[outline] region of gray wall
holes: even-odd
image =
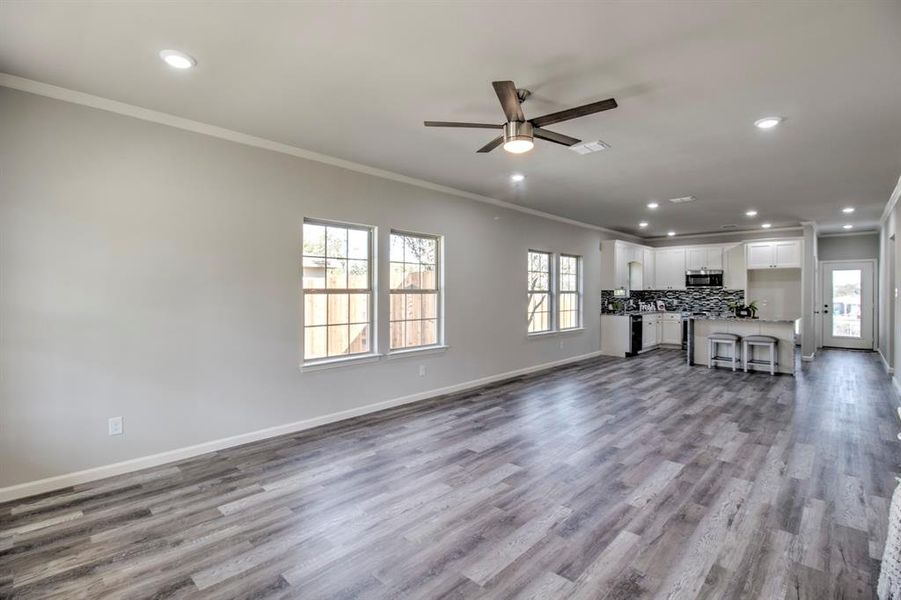
[[[120,461],[335,412],[596,351],[599,347],[599,232],[347,170],[0,87],[0,274],[0,320],[3,326],[0,344],[0,487]],[[392,228],[446,235],[446,353],[311,372],[300,372],[300,228],[305,215],[378,226],[381,286],[386,286],[387,231]],[[584,255],[585,331],[529,340],[525,333],[525,257],[529,247]],[[124,415],[127,434],[116,438],[106,435],[107,417]],[[387,346],[387,303],[381,291],[379,346]],[[428,367],[425,377],[418,376],[419,364]]]
[[[879,259],[880,235],[876,232],[863,234],[828,236],[822,236],[818,237],[819,260],[850,260]]]

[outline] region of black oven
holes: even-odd
[[[723,287],[723,270],[690,270],[686,272],[686,287]]]

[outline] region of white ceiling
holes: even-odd
[[[606,2],[602,3],[524,2],[335,3],[15,2],[0,3],[0,71],[224,127],[632,234],[642,218],[652,223],[642,235],[657,236],[672,228],[681,234],[715,231],[730,223],[749,229],[766,220],[778,228],[813,219],[827,232],[851,221],[858,229],[874,227],[901,171],[901,9],[900,2]],[[474,152],[494,136],[491,130],[425,129],[422,120],[504,121],[490,81],[509,78],[534,92],[523,108],[528,118],[608,97],[617,98],[620,108],[549,128],[584,140],[603,139],[612,150],[581,156],[561,146],[540,142],[528,155]],[[199,60],[197,69],[180,73],[165,66],[156,55],[163,47],[183,50]],[[769,132],[753,128],[754,119],[771,114],[786,116],[785,124]],[[669,205],[667,198],[696,195],[692,205]],[[514,187],[507,177],[515,171],[527,174],[526,182]],[[850,219],[839,212],[847,204],[858,208]],[[754,221],[742,215],[749,207],[761,211]],[[644,207],[652,199],[662,203],[654,214]]]

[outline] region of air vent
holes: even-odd
[[[720,228],[725,230],[730,229],[736,229],[739,227],[735,224],[729,224],[725,225],[722,225]]]
[[[695,201],[697,199],[693,196],[687,196],[683,197],[669,199],[669,202],[676,204],[686,203]]]
[[[568,147],[573,151],[581,155],[611,149],[610,145],[600,140],[585,142]]]

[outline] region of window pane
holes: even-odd
[[[362,260],[348,260],[348,287],[352,289],[369,289],[368,261]]]
[[[333,259],[329,258],[327,262],[326,283],[326,287],[330,289],[347,289],[347,260],[341,259]]]
[[[400,321],[405,318],[406,310],[406,294],[392,293],[390,296],[390,321]]]
[[[407,289],[419,289],[421,286],[421,275],[420,271],[421,267],[418,263],[414,264],[406,263],[404,266],[404,276],[403,287]]]
[[[326,232],[327,256],[330,258],[347,258],[347,229],[340,227],[336,227],[326,226]]]
[[[305,302],[304,309],[304,324],[308,326],[319,325],[326,325],[326,294],[305,294],[304,298]]]
[[[390,256],[389,260],[393,262],[404,262],[404,239],[402,235],[392,233],[390,237]]]
[[[427,240],[423,238],[414,236],[404,236],[405,246],[405,250],[404,261],[408,263],[412,263],[429,262],[426,260],[427,248]]]
[[[861,290],[862,272],[860,269],[832,271],[832,336],[841,337],[861,338]]]
[[[437,318],[438,314],[437,306],[438,298],[437,292],[435,293],[422,294],[422,308],[423,318],[433,319]]]
[[[351,294],[349,297],[349,318],[351,323],[369,323],[369,294]]]
[[[405,346],[409,347],[422,345],[421,338],[421,321],[405,321]]]
[[[348,322],[348,294],[327,294],[328,298],[328,325],[343,324]]]
[[[421,319],[421,294],[406,294],[405,311],[405,319],[408,320]]]
[[[545,293],[534,293],[529,295],[528,312],[529,328],[529,332],[544,331],[549,328],[549,323],[547,311],[549,310],[549,295]]]
[[[549,290],[549,277],[547,273],[535,272],[529,273],[529,290],[544,291]]]
[[[390,323],[390,348],[393,349],[404,348],[404,321],[399,321]]]
[[[421,261],[422,263],[434,265],[437,264],[437,240],[433,238],[426,238],[424,241],[424,250],[423,257]]]
[[[396,290],[400,289],[404,289],[404,263],[392,262],[390,264],[390,289]]]
[[[370,347],[369,336],[369,325],[363,324],[354,324],[349,327],[350,334],[349,351],[350,354],[357,353],[368,352]]]
[[[305,360],[323,358],[327,356],[327,346],[326,342],[327,338],[326,327],[306,327],[304,331],[304,356]]]
[[[328,356],[344,355],[348,353],[348,325],[328,326]]]
[[[306,289],[323,289],[325,286],[325,260],[320,258],[315,258],[303,257],[303,287]]]
[[[310,224],[305,223],[303,226],[303,255],[325,256],[325,226]]]
[[[421,266],[421,278],[420,283],[422,289],[437,289],[436,273],[434,265],[424,265]]]
[[[437,320],[431,319],[433,320],[426,320],[422,321],[421,329],[422,343],[425,345],[432,345],[437,344],[438,335],[437,334]]]
[[[364,230],[350,229],[348,232],[348,258],[357,259],[369,259],[369,232]]]

